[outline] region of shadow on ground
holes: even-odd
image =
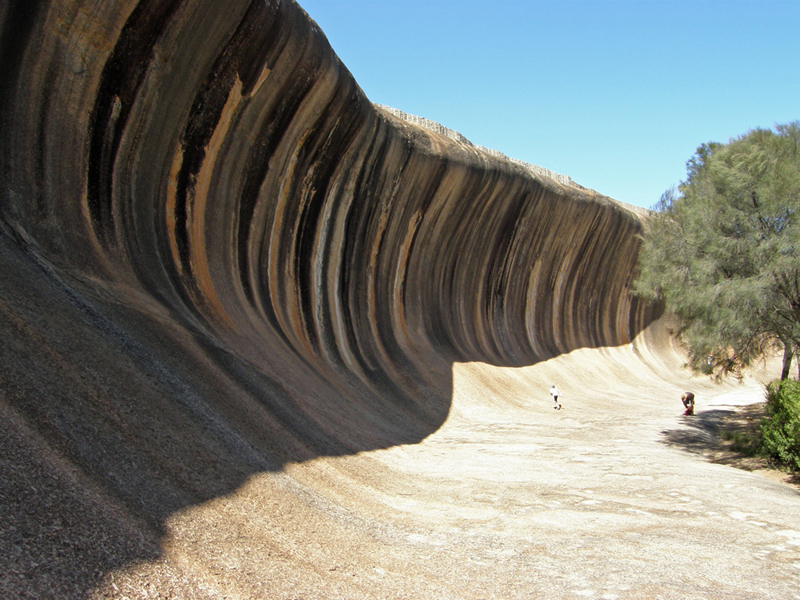
[[[675,446],[705,459],[712,463],[726,465],[750,472],[755,472],[793,487],[800,492],[800,475],[786,472],[768,458],[758,454],[753,448],[758,445],[760,438],[759,424],[765,413],[765,403],[756,403],[751,405],[723,408],[716,408],[699,412],[693,416],[684,416],[680,419],[685,428],[664,431],[662,442],[670,446]]]

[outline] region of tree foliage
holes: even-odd
[[[691,366],[699,371],[708,367],[708,355],[713,355],[712,367],[718,373],[739,373],[754,360],[782,347],[789,356],[800,347],[800,121],[767,129],[755,129],[727,144],[705,143],[687,163],[687,179],[677,188],[665,193],[645,231],[635,289],[642,297],[663,299],[667,309],[680,317],[682,337],[689,351]]]
[[[779,460],[794,470],[800,471],[800,382],[794,381],[787,381],[779,384],[775,383],[769,385],[767,395],[767,413],[760,425],[763,449],[769,455]]]

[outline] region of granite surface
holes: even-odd
[[[419,124],[369,101],[313,22],[293,0],[42,0],[0,3],[0,413],[0,594],[9,598],[793,598],[800,573],[797,492],[778,483],[704,461],[692,448],[700,432],[677,416],[678,393],[691,384],[702,404],[730,391],[686,375],[658,308],[629,295],[645,214],[552,174]],[[546,394],[552,379],[564,391],[563,411],[553,411]],[[750,401],[761,393],[755,378],[742,388]]]

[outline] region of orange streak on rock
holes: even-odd
[[[225,141],[237,109],[242,100],[242,82],[237,79],[229,94],[220,119],[206,149],[206,157],[197,177],[193,206],[189,242],[190,240],[193,272],[197,285],[203,293],[207,302],[213,306],[217,314],[225,323],[232,324],[218,297],[209,268],[206,241],[206,204],[210,194],[216,164],[221,148]],[[225,190],[213,190],[217,193],[225,193]]]
[[[176,232],[176,218],[175,214],[177,190],[178,185],[177,181],[183,160],[183,153],[181,148],[178,148],[173,160],[170,172],[168,184],[165,210],[169,243],[174,265],[181,275],[183,270],[179,254]]]

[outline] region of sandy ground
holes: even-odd
[[[720,386],[684,375],[679,365],[648,354],[646,346],[581,351],[530,368],[512,369],[473,364],[455,364],[453,408],[444,426],[419,444],[288,465],[283,472],[255,476],[233,494],[175,514],[167,522],[162,558],[109,573],[92,597],[154,597],[166,588],[181,596],[227,598],[572,598],[625,599],[800,598],[800,494],[796,487],[720,462],[722,447],[714,426],[763,398],[759,380]],[[690,386],[698,395],[698,415],[693,419],[681,416],[680,390]],[[563,410],[554,410],[547,391],[552,380],[562,389]]]

